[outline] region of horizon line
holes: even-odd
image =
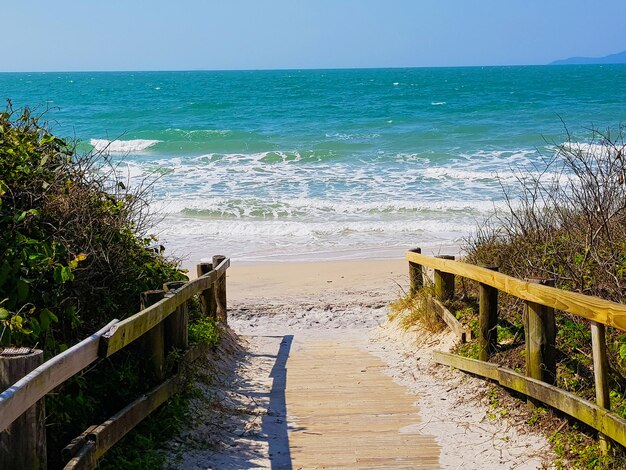
[[[19,73],[118,73],[139,72],[143,73],[166,72],[258,72],[265,71],[269,72],[274,71],[324,71],[347,70],[364,70],[415,69],[432,69],[455,68],[482,68],[517,67],[550,66],[554,65],[550,63],[539,64],[534,63],[530,64],[471,65],[448,65],[426,66],[391,66],[353,67],[349,66],[341,67],[304,67],[296,68],[292,67],[262,68],[200,68],[178,69],[174,68],[170,69],[126,69],[94,70],[87,69],[81,70],[77,69],[59,70],[14,70],[0,71],[0,74]],[[557,66],[562,65],[595,65],[593,64],[556,64]],[[610,64],[599,64],[602,65],[612,65]]]

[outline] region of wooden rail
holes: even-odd
[[[226,271],[230,265],[230,259],[218,255],[215,259],[217,266],[203,264],[203,275],[194,280],[184,283],[168,283],[165,287],[172,290],[162,294],[162,299],[121,321],[115,320],[84,340],[39,366],[0,394],[0,431],[4,432],[14,421],[56,387],[74,376],[99,359],[108,357],[141,337],[150,337],[150,348],[187,347],[187,303],[195,294],[207,299],[207,290],[215,298],[210,302],[209,309],[204,308],[203,313],[226,323]],[[178,390],[176,377],[169,377],[151,391],[129,405],[108,421],[91,429],[69,446],[65,453],[67,459],[71,458],[75,468],[95,468],[98,458],[125,434]],[[153,355],[149,355],[158,377],[164,378],[164,354],[155,359]],[[184,354],[183,360],[188,361],[195,359],[205,350],[195,345]]]
[[[443,272],[464,277],[487,285],[524,300],[550,307],[565,312],[571,313],[590,320],[626,331],[626,305],[578,293],[563,290],[515,278],[492,270],[488,268],[451,260],[430,257],[409,251],[406,255],[406,259],[411,263],[431,268]]]
[[[608,366],[606,354],[605,327],[609,326],[626,331],[626,305],[578,293],[566,291],[552,287],[550,280],[535,279],[521,280],[498,272],[495,266],[478,266],[456,261],[448,257],[433,257],[422,255],[419,248],[406,252],[412,293],[423,285],[423,268],[434,268],[435,296],[438,300],[445,300],[454,294],[454,276],[460,276],[479,283],[479,361],[448,353],[434,352],[435,361],[496,381],[506,387],[527,395],[530,408],[543,403],[560,410],[598,430],[602,449],[608,450],[608,438],[626,446],[626,420],[610,412],[608,378]],[[593,363],[596,393],[596,403],[589,402],[554,386],[556,382],[556,334],[555,311],[567,312],[591,321]],[[524,323],[526,343],[526,376],[488,362],[497,345],[497,291],[506,293],[525,301]]]

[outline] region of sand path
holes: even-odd
[[[552,455],[546,439],[510,418],[489,419],[492,411],[484,399],[485,382],[432,363],[432,349],[447,349],[455,342],[451,334],[432,335],[421,331],[404,332],[386,320],[388,302],[398,294],[398,285],[405,276],[404,263],[389,267],[359,265],[359,285],[335,285],[335,280],[349,278],[352,273],[337,271],[338,265],[313,270],[307,265],[309,287],[295,282],[294,266],[247,272],[259,280],[252,288],[230,291],[229,324],[240,336],[241,347],[219,368],[211,386],[203,385],[203,398],[196,400],[194,423],[171,444],[168,468],[192,469],[299,468],[362,468],[529,469],[548,468]],[[363,272],[373,273],[369,283]],[[266,276],[271,278],[269,285],[261,280]]]

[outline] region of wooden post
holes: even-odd
[[[555,346],[556,336],[556,327],[554,313],[554,309],[530,301],[526,301],[525,319],[524,323],[526,340],[526,375],[550,384],[556,384],[556,350]],[[553,280],[535,279],[526,280],[530,282],[550,286],[554,285]],[[539,401],[529,398],[528,403],[531,409],[543,405]]]
[[[497,333],[498,311],[498,289],[479,282],[479,323],[480,327],[479,338],[479,359],[482,361],[488,361],[491,354],[495,352],[497,347]],[[483,266],[486,268],[495,271],[499,269],[497,266]]]
[[[591,321],[593,363],[593,367],[595,382],[596,398],[597,405],[605,409],[610,410],[610,398],[608,382],[608,361],[606,353],[605,325]],[[601,450],[605,455],[608,451],[610,446],[610,440],[601,432],[599,432],[599,441]]]
[[[215,285],[213,285],[199,294],[200,304],[201,310],[203,314],[211,318],[216,318],[216,313],[217,307],[216,302]],[[213,269],[213,263],[201,263],[197,265],[197,273],[198,277],[199,277],[209,272]]]
[[[216,316],[218,321],[227,326],[227,306],[226,283],[226,273],[219,277],[216,283],[215,288],[216,310]],[[212,257],[213,266],[216,267],[227,258],[222,255],[216,255]]]
[[[45,400],[41,399],[26,411],[5,430],[0,433],[0,469],[25,470],[36,469],[43,470],[47,469],[45,421]],[[0,354],[0,390],[4,391],[44,362],[43,351],[26,348],[5,348]]]
[[[164,323],[160,322],[145,334],[146,338],[145,346],[147,351],[147,357],[149,361],[150,368],[158,380],[163,380],[165,376],[165,344]],[[152,290],[141,293],[141,308],[142,310],[158,302],[164,298],[165,294],[164,290]]]
[[[189,320],[187,303],[185,302],[178,307],[175,312],[165,319],[165,344],[167,352],[173,349],[185,350],[188,346],[188,324]],[[172,281],[164,284],[163,288],[166,292],[166,296],[175,295],[175,291],[187,284],[182,281]]]
[[[416,294],[423,286],[423,281],[422,266],[416,263],[409,261],[409,294],[412,296]],[[421,254],[421,248],[414,248],[409,250],[409,251],[414,253]]]
[[[437,270],[434,271],[435,289],[435,297],[442,302],[450,299],[454,296],[455,286],[455,278],[454,274],[444,272]],[[440,255],[435,257],[438,258],[448,260],[454,260],[456,257],[449,255]]]

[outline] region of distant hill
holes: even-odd
[[[558,60],[550,63],[550,65],[559,65],[582,64],[621,64],[626,63],[626,51],[622,51],[622,52],[601,57],[596,58],[592,57],[573,57],[565,59]]]

